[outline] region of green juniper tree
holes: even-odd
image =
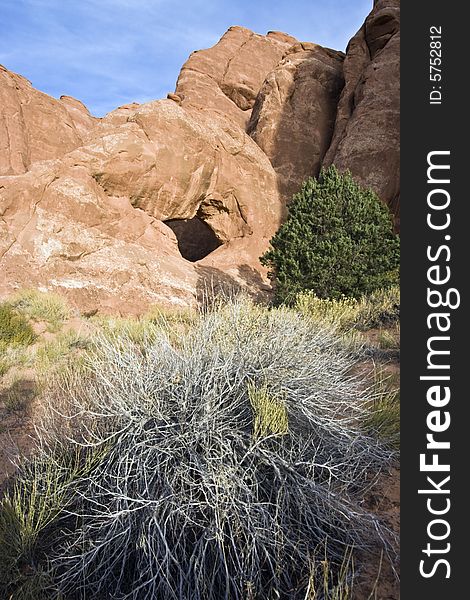
[[[269,276],[275,283],[275,303],[292,303],[297,293],[303,290],[313,290],[319,298],[337,298],[343,296],[358,297],[396,282],[399,264],[399,238],[393,229],[393,219],[388,209],[372,190],[364,188],[354,181],[350,172],[341,173],[332,166],[321,171],[318,179],[310,178],[305,181],[299,193],[295,194],[289,208],[288,218],[271,240],[271,249],[261,257],[261,262],[269,268]]]

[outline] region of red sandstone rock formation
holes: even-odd
[[[212,277],[232,285],[259,284],[261,268],[258,260],[280,223],[283,209],[277,190],[276,175],[267,157],[243,130],[218,116],[185,109],[170,100],[161,100],[113,113],[98,123],[85,144],[69,152],[65,145],[61,159],[38,162],[25,174],[0,178],[0,257],[4,277],[0,292],[30,285],[61,290],[82,308],[89,310],[98,306],[110,310],[137,311],[150,302],[191,304]],[[199,241],[202,253],[195,257],[187,249],[194,235],[194,222],[202,225]],[[175,230],[175,220],[181,223]]]
[[[361,183],[374,189],[382,200],[387,203],[397,217],[399,213],[399,196],[400,184],[399,171],[400,149],[399,131],[400,95],[399,63],[400,49],[400,0],[376,0],[372,11],[361,28],[349,43],[344,64],[345,85],[339,103],[333,139],[324,161],[326,165],[335,164],[340,170],[349,169]]]
[[[256,34],[243,27],[231,27],[222,37],[218,43],[210,49],[193,52],[182,68],[178,79],[175,93],[183,100],[181,105],[219,113],[227,117],[244,128],[249,120],[256,98],[266,76],[279,62],[288,49],[296,42],[295,38],[280,32],[270,32],[265,36]]]
[[[93,118],[81,102],[67,96],[56,100],[34,89],[25,79],[0,67],[0,297],[20,287],[32,286],[62,291],[79,309],[138,312],[151,303],[194,304],[206,286],[240,286],[257,291],[268,288],[259,259],[285,215],[285,204],[307,176],[316,174],[322,164],[335,163],[340,169],[349,168],[362,183],[372,186],[395,211],[398,205],[398,110],[399,9],[398,0],[379,0],[344,55],[275,31],[262,36],[240,27],[232,27],[213,48],[193,53],[182,68],[175,91],[165,100],[121,106],[102,119]]]
[[[288,201],[299,188],[301,183],[310,176],[317,175],[331,140],[335,122],[337,102],[344,83],[342,67],[344,54],[309,43],[297,43],[288,50],[283,59],[265,80],[256,101],[248,127],[248,132],[270,159],[278,175],[281,195]]]
[[[9,71],[0,65],[0,175],[12,175],[26,172],[36,161],[58,158],[68,151],[80,145],[97,120],[92,117],[82,103],[68,97],[57,100],[33,88],[28,80]]]

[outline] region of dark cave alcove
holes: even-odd
[[[190,219],[173,219],[165,221],[165,224],[171,228],[175,234],[181,254],[186,260],[193,262],[200,260],[205,257],[222,244],[216,236],[212,229],[203,221],[197,217]]]

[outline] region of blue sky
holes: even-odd
[[[334,48],[344,50],[348,41],[361,25],[373,5],[371,0],[78,0],[0,0],[0,64],[28,78],[36,88],[55,97],[65,94],[81,99],[94,115],[100,116],[122,104],[134,101],[143,102],[163,97],[174,88],[179,70],[191,51],[212,46],[231,25],[241,25],[263,34],[270,30],[285,31],[303,41],[311,41]]]

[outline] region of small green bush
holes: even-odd
[[[10,299],[10,304],[22,314],[26,317],[35,321],[46,321],[49,325],[49,329],[54,332],[59,330],[62,325],[71,315],[71,311],[65,300],[58,294],[51,292],[44,292],[34,289],[27,289],[18,292]]]
[[[387,327],[397,325],[400,320],[400,290],[398,286],[393,286],[387,289],[380,289],[358,299],[347,297],[341,297],[337,299],[328,299],[320,298],[311,290],[300,292],[295,299],[294,308],[307,317],[334,327],[341,331],[347,331],[353,329],[364,331],[375,328]]]
[[[380,327],[386,327],[396,325],[400,320],[400,289],[397,284],[389,288],[376,290],[369,295],[362,298],[358,304],[355,327],[359,329],[364,330]]]
[[[269,275],[275,282],[275,303],[293,303],[297,294],[303,290],[312,290],[320,298],[339,298],[346,296],[357,298],[381,287],[388,287],[397,280],[399,261],[399,237],[394,233],[391,213],[373,191],[362,187],[353,180],[350,172],[340,173],[332,166],[321,172],[318,179],[309,178],[291,203],[287,220],[271,240],[271,249],[261,257],[261,262],[270,269]]]
[[[0,305],[0,350],[4,350],[7,346],[26,346],[32,343],[36,337],[32,328],[25,316],[16,311],[11,305],[5,302]]]
[[[298,311],[305,316],[317,322],[332,326],[340,331],[347,331],[353,328],[356,322],[358,316],[360,303],[357,299],[345,297],[334,299],[318,298],[313,291],[309,290],[299,293],[296,297],[294,307]]]

